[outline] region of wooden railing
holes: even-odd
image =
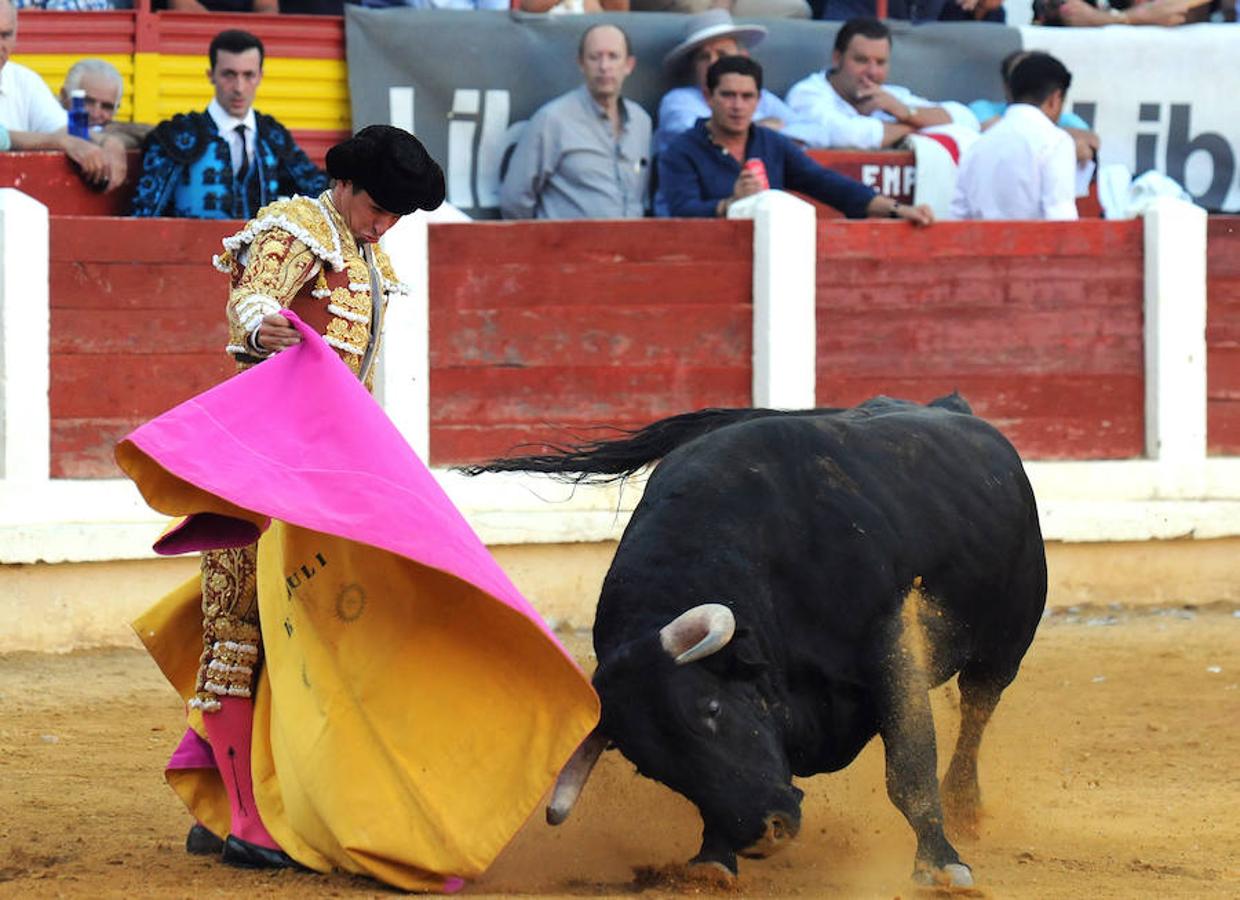
[[[1132,458],[1144,453],[1143,239],[1141,221],[946,223],[925,230],[884,222],[820,222],[818,245],[818,403],[849,406],[879,392],[925,401],[958,389],[981,415],[1000,427],[1027,459]]]
[[[1240,455],[1240,217],[1211,217],[1208,224],[1207,251],[1208,302],[1207,311],[1207,399],[1208,445],[1211,455]]]
[[[635,428],[667,415],[708,406],[747,406],[751,403],[753,230],[749,221],[647,220],[642,221],[478,223],[432,226],[429,239],[430,295],[430,432],[432,461],[440,464],[503,455],[525,441],[565,441],[565,428],[581,430],[599,423]]]

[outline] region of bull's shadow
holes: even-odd
[[[879,397],[853,408],[791,412],[711,409],[665,419],[622,438],[563,448],[549,454],[502,459],[466,471],[540,471],[578,482],[618,479],[658,461],[621,540],[602,588],[594,624],[595,685],[602,702],[602,721],[564,768],[546,815],[553,824],[564,820],[603,749],[613,744],[643,773],[691,799],[704,820],[702,847],[691,863],[736,874],[737,856],[764,857],[787,845],[801,827],[801,794],[791,777],[841,770],[878,734],[884,740],[887,794],[916,833],[914,876],[921,883],[969,886],[973,875],[944,833],[944,807],[967,826],[979,810],[977,755],[984,728],[1032,640],[1045,603],[1047,571],[1035,500],[1017,453],[996,429],[976,417],[955,394],[924,405]],[[961,729],[940,795],[929,689],[957,674],[961,700]]]

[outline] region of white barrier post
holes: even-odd
[[[753,282],[753,375],[752,402],[755,406],[788,409],[813,408],[816,404],[816,312],[815,308],[816,216],[812,205],[782,191],[765,191],[732,204],[727,217],[754,221]]]
[[[27,486],[48,482],[50,466],[49,359],[49,212],[43,204],[12,188],[0,189],[0,468],[0,481]]]
[[[405,439],[423,461],[429,463],[429,338],[428,215],[419,212],[404,217],[384,238],[382,245],[389,255],[398,276],[410,291],[407,295],[395,297],[388,305],[384,322],[383,347],[376,379],[376,397]]]
[[[1206,459],[1206,253],[1207,219],[1204,209],[1177,199],[1159,198],[1144,217],[1145,417],[1146,454],[1151,458],[1177,466],[1199,467]]]

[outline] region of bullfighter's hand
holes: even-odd
[[[301,335],[287,318],[280,314],[274,313],[268,315],[263,318],[257,331],[256,343],[259,348],[268,352],[277,352],[300,343]]]

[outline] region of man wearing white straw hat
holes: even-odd
[[[706,72],[713,63],[726,56],[749,56],[749,50],[765,38],[768,29],[760,25],[735,23],[726,9],[714,8],[687,18],[681,41],[664,57],[665,74],[690,82],[667,92],[660,102],[655,140],[655,154],[663,152],[677,136],[693,127],[697,120],[711,115],[706,90]],[[763,89],[755,116],[756,124],[781,131],[795,140],[807,141],[814,132],[809,127],[804,134],[799,134],[795,113],[776,94]]]

